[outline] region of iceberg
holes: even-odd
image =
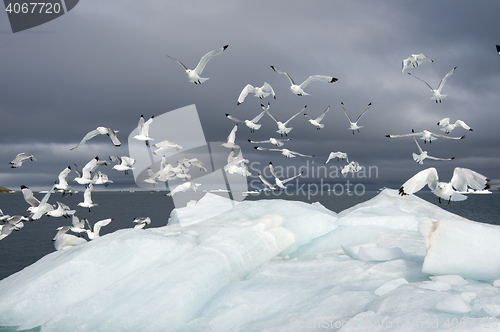
[[[466,227],[465,232],[483,234],[483,227],[492,228],[449,213],[413,195],[400,197],[395,190],[385,189],[374,198],[337,214],[319,204],[275,199],[242,202],[217,214],[216,206],[226,207],[228,202],[209,194],[197,203],[193,202],[171,214],[172,223],[161,228],[123,229],[88,242],[51,253],[30,266],[0,281],[0,325],[25,329],[38,328],[44,331],[305,331],[313,329],[353,331],[409,329],[417,331],[432,331],[453,328],[453,322],[469,318],[465,330],[481,330],[487,321],[492,327],[500,313],[500,274],[494,269],[479,269],[484,265],[494,265],[497,256],[475,257],[484,253],[478,250],[454,252],[465,240],[454,228]],[[462,268],[444,264],[439,271],[429,272],[430,267],[447,260],[446,255],[453,255],[451,261],[463,254]],[[486,248],[499,252],[499,237],[491,230]],[[360,259],[359,250],[364,253],[366,260]],[[172,222],[181,216],[186,221]]]

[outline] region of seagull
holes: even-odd
[[[62,192],[62,197],[64,197],[68,194],[71,194],[71,188],[68,184],[67,179],[68,174],[71,172],[71,168],[72,167],[68,166],[59,173],[58,178],[58,183],[55,184],[55,189]]]
[[[324,163],[327,164],[331,159],[336,158],[338,159],[336,160],[345,159],[346,159],[349,163],[347,153],[342,152],[338,151],[339,152],[331,152],[328,157],[327,161]]]
[[[194,70],[189,69],[179,61],[167,55],[170,58],[177,62],[184,68],[190,82],[192,82],[195,84],[200,84],[209,79],[207,78],[201,78],[200,76],[206,65],[211,58],[218,55],[228,47],[228,45],[219,48],[208,53],[203,56]]]
[[[417,55],[413,54],[409,57],[408,58],[403,60],[402,65],[402,72],[411,65],[411,66],[415,67],[419,65],[421,63],[425,61],[428,61],[433,62],[433,60],[428,57],[423,53],[421,53]]]
[[[424,140],[424,143],[427,143],[427,140],[430,144],[433,140],[435,140],[439,137],[440,137],[453,140],[459,140],[465,138],[465,135],[464,135],[460,137],[451,137],[443,135],[433,133],[429,131],[425,130],[422,131],[417,133],[412,130],[412,134],[394,135],[386,135],[386,137],[393,138],[405,137],[410,136],[421,136],[420,139]]]
[[[272,94],[274,99],[276,99],[276,97],[273,89],[270,84],[269,85],[266,81],[262,87],[255,87],[249,84],[247,84],[240,94],[237,101],[237,105],[239,105],[244,102],[245,99],[249,92],[250,93],[254,93],[256,97],[260,97],[258,98],[262,99],[266,97],[270,94]]]
[[[441,204],[441,198],[448,200],[448,204],[452,201],[462,201],[467,199],[467,196],[460,193],[467,191],[468,187],[478,190],[488,189],[490,180],[486,177],[472,170],[464,168],[456,167],[450,182],[444,182],[438,181],[438,174],[436,168],[429,168],[421,171],[405,182],[399,189],[399,194],[402,196],[412,194],[420,190],[426,185],[438,197]]]
[[[224,167],[224,171],[228,172],[229,174],[233,174],[235,173],[240,174],[243,176],[249,176],[252,174],[248,171],[248,167],[247,165],[249,161],[248,159],[243,159],[242,157],[238,156],[234,156],[235,152],[232,148],[231,151],[227,159],[227,163]]]
[[[432,97],[430,97],[430,99],[435,100],[436,103],[441,103],[442,99],[449,95],[443,95],[442,96],[441,91],[448,77],[451,76],[457,67],[454,67],[451,71],[447,73],[441,81],[438,87],[438,89],[434,90],[428,83],[417,77],[408,72],[408,74],[416,78],[424,83],[429,87],[432,92]]]
[[[77,204],[79,206],[84,207],[89,209],[89,213],[90,212],[92,207],[96,206],[99,204],[94,204],[91,197],[91,193],[93,189],[93,184],[89,184],[87,188],[85,190],[83,195],[84,201]]]
[[[71,229],[71,226],[64,226],[57,228],[58,232],[53,239],[55,249],[59,251],[67,247],[76,246],[88,242],[84,239],[80,237],[74,236],[76,235],[67,234],[66,235],[67,231]]]
[[[415,153],[413,153],[413,160],[418,163],[421,164],[423,164],[423,160],[427,159],[426,158],[434,160],[438,160],[449,161],[454,159],[454,157],[445,159],[441,158],[437,158],[435,157],[429,156],[427,151],[423,151],[418,143],[415,138],[415,136],[413,136],[413,138],[419,150],[420,154],[418,155]]]
[[[258,176],[263,183],[267,186],[268,186],[270,190],[273,190],[278,189],[273,185],[271,185],[268,181],[263,178],[263,176],[259,173],[258,172]]]
[[[30,220],[36,220],[41,218],[45,214],[49,211],[54,209],[52,205],[47,202],[51,194],[55,188],[55,184],[44,196],[40,202],[35,196],[34,198],[33,192],[27,186],[21,185],[21,189],[24,198],[27,203],[31,205],[27,210],[31,213],[29,217]]]
[[[73,150],[75,149],[86,142],[87,141],[100,134],[103,135],[108,135],[115,146],[118,147],[122,144],[121,143],[118,139],[116,135],[118,131],[118,130],[115,131],[109,128],[105,127],[97,127],[96,129],[92,131],[85,135],[83,139],[74,147],[69,150]]]
[[[128,174],[128,170],[133,169],[135,168],[131,167],[135,164],[136,160],[132,158],[127,156],[123,156],[120,158],[116,156],[111,156],[109,157],[111,161],[117,162],[118,163],[111,168],[120,171],[124,171],[125,174]]]
[[[52,217],[63,217],[67,218],[70,216],[74,215],[76,211],[75,210],[71,210],[66,204],[56,201],[57,205],[57,208],[49,211],[45,214]]]
[[[231,131],[227,139],[227,142],[222,144],[221,145],[221,146],[232,149],[235,148],[239,148],[239,146],[235,144],[235,138],[236,132],[238,128],[238,124],[235,124],[235,125]]]
[[[240,120],[234,117],[227,113],[225,114],[227,118],[233,121],[238,122],[243,122],[249,127],[251,132],[253,132],[261,127],[261,124],[257,124],[257,122],[261,119],[265,112],[266,111],[262,111],[255,117],[251,120]]]
[[[439,128],[443,131],[447,134],[448,134],[452,131],[457,127],[461,127],[467,130],[472,131],[473,131],[466,123],[461,120],[457,120],[453,123],[450,123],[450,118],[444,118],[438,122],[437,125],[441,126],[443,128]]]
[[[360,171],[364,168],[363,167],[362,165],[361,167],[357,161],[351,161],[351,162],[344,166],[342,170],[341,171],[342,174],[345,174],[349,172],[355,173]]]
[[[134,218],[133,222],[137,224],[133,227],[136,228],[141,229],[145,227],[145,225],[149,225],[151,222],[151,221],[150,217],[138,217]]]
[[[196,190],[201,184],[196,183],[192,182],[186,182],[184,183],[179,185],[175,188],[169,193],[168,192],[167,196],[173,196],[175,193],[182,192],[186,191],[190,189],[195,191],[196,193]]]
[[[93,229],[90,225],[90,224],[86,218],[85,220],[89,228],[86,232],[89,239],[89,240],[93,240],[101,236],[99,234],[101,227],[108,225],[114,218],[108,218],[96,222],[93,227]]]
[[[156,173],[149,167],[147,168],[148,176],[147,178],[143,180],[143,182],[151,184],[154,186],[158,183],[156,179]]]
[[[256,145],[255,149],[262,151],[280,151],[285,157],[290,158],[297,157],[294,155],[299,155],[299,156],[311,158],[315,156],[313,155],[306,155],[296,152],[286,149],[272,149],[264,148],[257,146]]]
[[[12,233],[12,231],[17,231],[24,227],[24,225],[23,221],[28,221],[29,219],[23,216],[17,215],[13,215],[15,216],[10,216],[6,219],[4,224],[0,225],[0,240],[1,240],[6,237]]]
[[[16,168],[21,167],[23,162],[27,160],[36,161],[38,160],[31,154],[22,152],[16,155],[15,159],[10,162],[11,168]]]
[[[73,214],[72,217],[72,225],[70,228],[71,231],[75,233],[82,233],[86,232],[85,225],[85,223],[86,219],[84,219],[80,220],[77,216]]]
[[[310,118],[307,114],[304,114],[304,116],[308,121],[309,122],[316,127],[317,130],[322,129],[324,126],[325,125],[320,123],[325,116],[328,111],[329,111],[330,107],[329,105],[326,110],[319,116],[315,119]]]
[[[75,172],[77,173],[78,177],[74,178],[73,181],[75,181],[79,184],[86,186],[94,181],[91,178],[91,172],[92,172],[97,168],[100,163],[101,165],[103,161],[98,158],[98,156],[97,156],[92,159],[83,167],[81,172],[77,170],[77,166],[78,165],[74,164],[75,168]]]
[[[500,54],[500,45],[496,45],[496,49],[499,56]]]
[[[279,121],[278,121],[272,116],[268,110],[268,108],[265,108],[264,105],[261,104],[261,106],[264,110],[276,123],[278,127],[278,129],[277,133],[280,133],[282,137],[284,133],[285,136],[287,136],[289,132],[294,128],[292,127],[287,128],[286,125],[295,117],[304,111],[307,106],[307,105],[300,111],[294,115],[285,122],[283,123]]]
[[[251,143],[257,144],[264,143],[270,143],[276,146],[282,146],[285,144],[282,142],[286,142],[292,139],[290,138],[286,139],[272,138],[267,139],[269,140],[257,141],[253,141],[249,139],[247,140]]]
[[[155,115],[151,116],[146,122],[143,115],[142,114],[138,123],[138,127],[139,134],[132,137],[135,139],[145,141],[147,147],[148,145],[149,147],[149,140],[153,140],[153,138],[149,137],[149,127],[153,121]]]
[[[290,89],[292,93],[299,96],[306,95],[310,95],[303,91],[303,89],[313,81],[318,81],[330,83],[336,82],[338,79],[334,77],[330,76],[318,75],[314,75],[309,77],[303,82],[299,85],[296,85],[292,78],[288,74],[277,67],[275,66],[271,66],[272,69],[277,73],[286,75],[290,81],[291,85]]]
[[[92,180],[92,183],[95,185],[103,184],[106,187],[110,186],[109,185],[109,183],[113,183],[113,181],[111,180],[109,180],[108,176],[100,171],[97,171]]]
[[[276,184],[280,189],[285,190],[286,190],[286,186],[284,184],[302,175],[305,172],[302,172],[292,177],[282,180],[280,180],[274,172],[274,168],[272,164],[272,162],[269,163],[269,168],[271,172],[272,175],[274,176]]]
[[[178,151],[183,148],[182,147],[182,146],[168,140],[165,140],[158,143],[153,144],[153,147],[159,148],[156,150],[152,153],[156,155],[165,150],[174,150]]]
[[[345,109],[343,102],[341,102],[341,105],[345,114],[348,119],[350,123],[350,128],[347,129],[353,130],[352,131],[354,135],[356,129],[359,133],[359,129],[363,127],[364,126],[358,126],[357,124],[360,119],[367,111],[371,106],[371,102],[369,103],[367,107],[362,113],[356,120],[355,122],[352,122],[351,118],[350,118]]]

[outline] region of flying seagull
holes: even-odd
[[[350,123],[350,128],[347,129],[353,130],[352,131],[354,135],[356,129],[359,133],[359,129],[363,127],[364,126],[358,126],[357,124],[362,116],[364,115],[371,106],[371,102],[369,103],[367,107],[362,113],[356,120],[355,122],[352,122],[351,118],[350,118],[345,109],[344,104],[345,103],[341,102],[341,105],[345,114],[348,119]]]
[[[275,190],[276,188],[275,186],[270,183],[264,178],[263,177],[259,172],[258,175],[258,176],[263,183],[268,187],[269,187],[270,190]]]
[[[15,159],[10,162],[11,168],[16,168],[21,167],[23,162],[27,160],[36,161],[38,160],[31,154],[22,152],[16,155]]]
[[[466,123],[461,120],[457,120],[453,123],[450,123],[450,118],[444,118],[438,122],[437,125],[441,126],[443,128],[439,128],[443,131],[447,134],[448,134],[452,131],[457,127],[461,127],[467,130],[472,131],[473,131]]]
[[[138,127],[139,134],[132,137],[135,139],[145,141],[147,147],[148,145],[149,147],[149,140],[153,140],[153,138],[149,137],[149,127],[153,121],[155,115],[151,116],[146,122],[143,115],[142,114],[138,123]]]
[[[228,45],[224,45],[226,46],[221,47],[206,54],[201,58],[198,64],[194,70],[189,69],[183,64],[179,61],[167,55],[167,56],[180,64],[184,68],[190,82],[192,82],[195,84],[200,84],[209,79],[207,78],[201,78],[200,76],[206,65],[211,58],[218,55],[228,47]]]
[[[52,205],[48,203],[48,199],[55,188],[55,183],[49,191],[44,196],[41,201],[34,197],[33,192],[27,187],[21,184],[21,190],[24,198],[27,203],[31,205],[27,210],[31,213],[29,217],[30,221],[39,219],[45,214],[49,211],[54,209]]]
[[[428,57],[423,53],[421,53],[417,55],[413,54],[409,57],[408,58],[403,60],[402,63],[402,72],[411,65],[411,66],[415,67],[419,65],[421,63],[425,61],[428,61],[433,62],[433,60]]]
[[[138,217],[134,218],[133,222],[137,224],[133,227],[136,228],[141,229],[145,227],[145,225],[149,225],[151,222],[151,221],[150,217]]]
[[[72,167],[68,166],[60,172],[58,176],[58,183],[55,184],[55,189],[58,191],[62,192],[62,197],[66,196],[66,195],[71,193],[71,189],[67,181],[67,175],[71,172],[71,168]]]
[[[280,180],[276,174],[275,175],[273,164],[272,166],[272,162],[269,163],[269,168],[271,172],[272,175],[274,176],[276,184],[280,189],[286,190],[286,188],[285,183],[286,183],[302,175],[305,172],[302,172],[296,175],[286,179]]]
[[[153,144],[153,147],[159,148],[156,150],[152,153],[156,155],[165,150],[174,150],[178,151],[178,150],[182,149],[182,146],[168,140],[165,140],[158,143]]]
[[[186,191],[190,189],[196,192],[196,190],[201,184],[196,183],[192,182],[185,182],[181,184],[180,184],[169,193],[168,192],[167,196],[173,196],[175,193],[182,192]]]
[[[221,144],[221,146],[232,149],[235,148],[239,148],[239,146],[235,144],[235,138],[236,132],[238,128],[238,124],[235,124],[235,125],[228,136],[227,141],[226,143]]]
[[[288,74],[277,67],[275,66],[271,66],[271,67],[276,73],[283,74],[287,76],[291,84],[291,85],[290,89],[292,93],[299,96],[306,95],[310,95],[303,91],[303,89],[313,81],[318,81],[330,83],[336,82],[338,79],[334,77],[330,76],[318,75],[314,75],[309,77],[303,82],[299,85],[296,85],[292,78]]]
[[[464,135],[460,137],[451,137],[430,132],[431,131],[424,130],[421,132],[414,132],[413,129],[411,134],[393,135],[386,135],[386,137],[393,138],[397,138],[411,136],[421,136],[420,139],[424,140],[424,143],[431,142],[439,137],[440,137],[453,140],[457,140],[464,139],[466,135]]]
[[[94,130],[93,130],[84,136],[84,138],[74,147],[69,150],[73,150],[75,149],[86,142],[87,141],[100,134],[103,135],[108,135],[115,146],[118,147],[122,144],[121,143],[118,139],[116,135],[118,131],[118,130],[115,131],[109,128],[103,127],[98,127]]]
[[[443,95],[442,96],[441,91],[448,77],[451,76],[457,67],[454,67],[451,71],[447,73],[441,81],[437,89],[436,90],[431,87],[428,83],[421,79],[409,73],[408,74],[412,76],[426,84],[430,89],[432,92],[432,97],[430,97],[430,99],[435,100],[436,103],[441,103],[442,99],[449,95]]]
[[[135,164],[136,160],[132,158],[127,156],[123,156],[120,158],[116,156],[111,156],[109,157],[111,161],[117,162],[118,163],[111,168],[120,171],[124,171],[124,174],[128,174],[128,170],[133,169],[135,168],[131,167]]]
[[[249,93],[254,93],[256,97],[260,97],[258,98],[262,99],[272,94],[274,99],[276,99],[276,97],[273,89],[270,84],[269,85],[266,81],[262,87],[255,87],[249,84],[247,84],[240,94],[237,101],[237,105],[239,105],[244,102],[244,101],[246,97]]]
[[[92,228],[86,218],[85,220],[89,228],[86,232],[89,239],[90,240],[96,239],[96,238],[100,237],[99,233],[101,228],[104,226],[108,225],[112,220],[113,222],[113,218],[108,218],[96,222]]]
[[[315,126],[317,130],[322,129],[324,126],[325,125],[320,123],[323,119],[330,108],[330,106],[328,106],[326,110],[319,116],[315,119],[310,118],[305,112],[304,116],[308,121],[310,123],[314,126]]]
[[[331,159],[336,158],[338,159],[336,160],[345,159],[349,162],[348,158],[347,153],[342,152],[338,151],[339,152],[331,152],[328,157],[327,161],[324,163],[327,164]]]
[[[344,166],[342,170],[341,171],[342,174],[345,174],[349,172],[355,173],[361,171],[363,167],[362,165],[361,167],[357,161],[351,161],[351,162]]]
[[[486,177],[470,169],[456,167],[450,182],[444,182],[438,181],[438,174],[436,168],[429,168],[421,171],[405,182],[399,189],[399,194],[402,196],[412,194],[420,190],[426,185],[438,197],[441,204],[441,198],[448,200],[448,204],[452,201],[462,201],[467,199],[467,196],[460,193],[461,192],[466,192],[469,187],[478,190],[488,189],[490,180]]]
[[[304,111],[307,106],[307,105],[299,112],[294,115],[287,120],[287,121],[283,123],[279,121],[278,121],[272,116],[268,110],[268,108],[265,108],[263,104],[261,104],[261,106],[266,113],[275,121],[278,127],[278,129],[277,133],[280,133],[282,137],[284,133],[285,136],[294,128],[292,127],[287,128],[286,125],[295,117]]]
[[[419,150],[419,155],[413,153],[413,160],[418,163],[421,164],[423,164],[423,160],[427,159],[426,158],[430,159],[435,160],[449,161],[454,159],[454,157],[445,159],[441,158],[437,158],[435,157],[429,156],[427,151],[423,151],[420,146],[416,140],[415,136],[413,136],[413,138]]]
[[[93,184],[89,184],[87,188],[85,190],[83,195],[84,201],[77,204],[77,206],[88,208],[90,213],[92,207],[96,206],[99,204],[94,204],[91,197],[91,193],[93,189]]]
[[[265,112],[266,111],[262,111],[255,117],[251,120],[240,120],[234,117],[227,113],[225,114],[227,118],[233,121],[238,122],[243,122],[245,123],[247,127],[249,127],[251,132],[253,132],[261,127],[261,124],[256,123],[261,119]]]
[[[286,149],[274,149],[264,148],[257,146],[256,145],[255,149],[262,151],[280,151],[285,157],[290,158],[296,157],[296,155],[300,155],[299,156],[311,158],[315,156],[313,155],[306,155],[296,152]]]
[[[286,139],[272,138],[267,139],[269,140],[258,141],[254,141],[249,139],[247,140],[251,143],[257,144],[264,143],[270,143],[276,146],[282,146],[285,144],[282,142],[286,142],[292,139],[290,138]]]

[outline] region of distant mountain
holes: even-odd
[[[15,192],[11,190],[0,186],[0,193],[8,193]]]

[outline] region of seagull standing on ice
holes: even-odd
[[[334,77],[330,76],[318,75],[314,75],[309,77],[303,82],[299,85],[296,85],[292,78],[288,74],[277,67],[275,66],[271,66],[271,67],[276,73],[283,74],[287,76],[291,84],[290,88],[291,92],[298,96],[309,95],[309,94],[303,91],[304,88],[312,82],[314,81],[318,81],[330,83],[336,82],[338,79]]]
[[[276,174],[275,175],[273,164],[272,166],[272,162],[269,163],[269,168],[271,172],[272,175],[274,176],[276,184],[280,189],[285,190],[286,190],[286,186],[284,184],[302,175],[304,173],[302,172],[292,177],[282,180],[280,180]]]
[[[415,67],[419,65],[421,63],[425,61],[428,61],[433,62],[433,60],[428,57],[423,53],[421,53],[417,55],[413,54],[409,57],[408,58],[403,60],[402,65],[402,72],[411,65],[411,66]]]
[[[118,130],[115,131],[109,128],[105,127],[97,127],[96,129],[92,131],[85,135],[83,139],[74,147],[69,150],[71,150],[75,149],[86,142],[87,141],[100,134],[109,136],[113,144],[118,148],[121,144],[116,135],[118,131]]]
[[[67,247],[76,246],[87,242],[86,240],[80,237],[74,236],[76,235],[67,234],[66,235],[67,231],[71,229],[71,226],[64,226],[57,228],[58,232],[53,239],[55,249],[59,251]]]
[[[250,93],[254,93],[256,97],[260,97],[258,98],[262,99],[266,97],[270,94],[272,94],[274,99],[276,99],[276,97],[273,89],[270,84],[269,85],[266,81],[262,87],[255,87],[249,84],[247,84],[240,94],[237,101],[237,105],[239,105],[244,102],[245,99],[249,92]]]
[[[432,92],[432,97],[430,97],[430,99],[435,100],[436,103],[441,103],[442,99],[448,96],[449,95],[443,95],[442,96],[441,91],[448,77],[451,76],[457,67],[454,67],[451,71],[447,73],[441,81],[437,89],[436,90],[431,87],[428,83],[421,79],[409,73],[408,74],[423,82],[424,83],[429,87]]]
[[[424,140],[424,143],[431,142],[439,137],[440,137],[453,140],[459,140],[465,138],[465,135],[464,135],[460,137],[451,137],[443,135],[433,133],[424,129],[422,132],[417,132],[417,133],[412,130],[412,134],[392,135],[386,135],[386,137],[393,138],[397,138],[411,136],[421,136],[420,139]]]
[[[371,106],[371,102],[369,103],[367,107],[362,113],[356,120],[355,122],[352,122],[351,118],[350,118],[345,109],[344,104],[345,103],[341,102],[341,105],[345,114],[348,119],[350,123],[350,128],[347,129],[353,130],[352,131],[354,135],[356,129],[359,133],[359,129],[363,127],[364,126],[358,126],[357,124],[362,116],[364,115]]]
[[[123,156],[120,158],[116,156],[111,156],[109,157],[111,161],[117,162],[118,163],[111,168],[120,171],[124,171],[124,174],[128,174],[128,170],[133,169],[135,168],[131,167],[135,164],[136,160],[132,158],[127,156]]]
[[[239,146],[235,144],[235,135],[238,128],[238,124],[235,124],[235,125],[231,131],[227,139],[227,142],[222,144],[221,145],[221,146],[232,149],[235,148],[239,148]]]
[[[291,138],[286,139],[272,138],[267,139],[269,140],[257,141],[253,141],[249,139],[247,140],[251,143],[257,144],[262,143],[270,143],[274,145],[279,147],[284,145],[283,141],[284,142],[288,142],[287,141],[291,140]]]
[[[294,128],[292,127],[287,128],[286,125],[295,117],[304,111],[307,106],[307,105],[299,112],[294,115],[285,122],[283,123],[279,121],[276,120],[270,113],[267,108],[263,107],[265,106],[261,104],[261,106],[264,110],[276,123],[278,127],[278,129],[277,133],[280,133],[282,137],[284,133],[285,136],[287,136],[289,132]]]
[[[36,161],[38,160],[31,154],[22,152],[16,155],[15,159],[10,162],[11,168],[16,168],[21,167],[23,162],[27,160]]]
[[[306,155],[296,152],[286,149],[272,149],[264,148],[256,146],[255,149],[262,151],[280,151],[285,157],[290,158],[297,157],[294,155],[299,155],[299,156],[312,158],[315,155]]]
[[[441,204],[441,198],[448,200],[448,204],[452,201],[462,201],[467,199],[467,196],[460,193],[461,192],[466,192],[469,187],[473,189],[480,190],[488,189],[490,180],[486,177],[470,169],[456,167],[450,182],[444,182],[438,181],[438,174],[436,168],[429,168],[421,171],[405,182],[399,189],[399,194],[402,196],[412,194],[420,190],[426,185],[438,197]]]
[[[91,197],[91,193],[93,189],[93,184],[89,184],[87,188],[85,190],[83,195],[84,201],[77,204],[77,206],[88,208],[90,213],[92,207],[96,206],[99,204],[94,204]]]
[[[145,225],[149,225],[151,222],[151,221],[150,217],[138,217],[134,218],[133,222],[137,224],[133,227],[136,228],[141,229],[145,227]]]
[[[439,128],[443,131],[447,134],[448,134],[452,131],[457,127],[461,127],[467,130],[472,131],[473,131],[466,123],[461,120],[457,120],[453,123],[450,123],[450,118],[444,118],[438,122],[437,125],[441,126],[443,128]]]
[[[349,162],[348,158],[347,153],[342,152],[338,151],[339,152],[331,152],[328,157],[327,161],[324,163],[327,164],[331,159],[336,158],[338,159],[336,160],[345,159]]]
[[[423,164],[423,160],[425,160],[427,158],[434,160],[436,160],[449,161],[454,159],[454,157],[445,159],[441,158],[437,158],[435,157],[429,156],[427,151],[423,151],[420,146],[416,140],[415,136],[413,136],[413,138],[419,150],[420,155],[413,153],[413,160],[418,163],[421,164]]]
[[[149,147],[149,140],[153,140],[153,138],[149,137],[149,127],[153,121],[155,115],[151,116],[146,122],[143,115],[142,114],[138,123],[138,127],[139,134],[132,137],[135,139],[145,141],[147,147],[148,145]]]
[[[326,110],[319,116],[315,119],[310,118],[305,112],[304,116],[308,121],[310,123],[315,126],[317,130],[322,129],[324,126],[325,125],[320,123],[323,119],[330,108],[330,106],[328,106]]]
[[[198,64],[194,70],[189,69],[183,64],[179,61],[167,55],[167,56],[180,64],[184,68],[190,82],[192,82],[195,84],[200,84],[209,79],[207,78],[201,78],[200,76],[206,65],[211,58],[218,55],[228,47],[228,45],[224,45],[226,46],[221,47],[206,54],[201,58]]]
[[[253,132],[261,127],[261,124],[256,123],[261,119],[265,112],[266,111],[263,111],[260,113],[255,117],[251,120],[240,120],[234,117],[227,113],[226,112],[226,117],[231,120],[237,122],[243,122],[249,127],[251,132]]]

